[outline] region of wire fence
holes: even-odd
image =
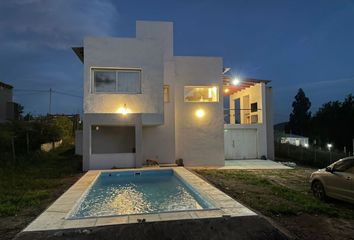
[[[303,165],[308,166],[323,168],[340,159],[349,156],[343,152],[339,152],[335,150],[330,151],[326,149],[322,149],[319,147],[313,146],[315,147],[307,147],[297,146],[289,144],[284,144],[275,142],[275,154],[276,158],[281,159],[286,159],[294,162],[299,165]]]

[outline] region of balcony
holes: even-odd
[[[224,108],[224,124],[239,124],[243,125],[260,124],[262,123],[262,109],[254,108],[245,109],[241,109],[237,108],[237,109],[230,108],[226,108],[225,110]]]

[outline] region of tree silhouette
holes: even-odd
[[[296,134],[307,136],[309,129],[311,117],[311,113],[309,110],[311,106],[311,103],[309,99],[305,94],[302,88],[301,87],[298,91],[292,104],[293,109],[291,115],[290,113],[288,128],[291,133]]]
[[[311,137],[318,140],[320,145],[324,145],[329,142],[333,143],[335,148],[342,150],[345,146],[347,151],[353,152],[353,146],[352,142],[354,138],[354,95],[348,95],[343,102],[339,101],[331,101],[323,104],[312,118]]]

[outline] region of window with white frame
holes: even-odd
[[[92,69],[93,74],[92,85],[92,93],[123,93],[132,94],[141,93],[141,70],[129,69]]]
[[[184,101],[187,102],[218,102],[219,100],[219,88],[216,86],[185,86],[184,89]]]

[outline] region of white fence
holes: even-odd
[[[42,144],[41,145],[41,150],[45,152],[48,152],[58,147],[62,144],[62,140],[58,140],[60,141],[53,142]]]

